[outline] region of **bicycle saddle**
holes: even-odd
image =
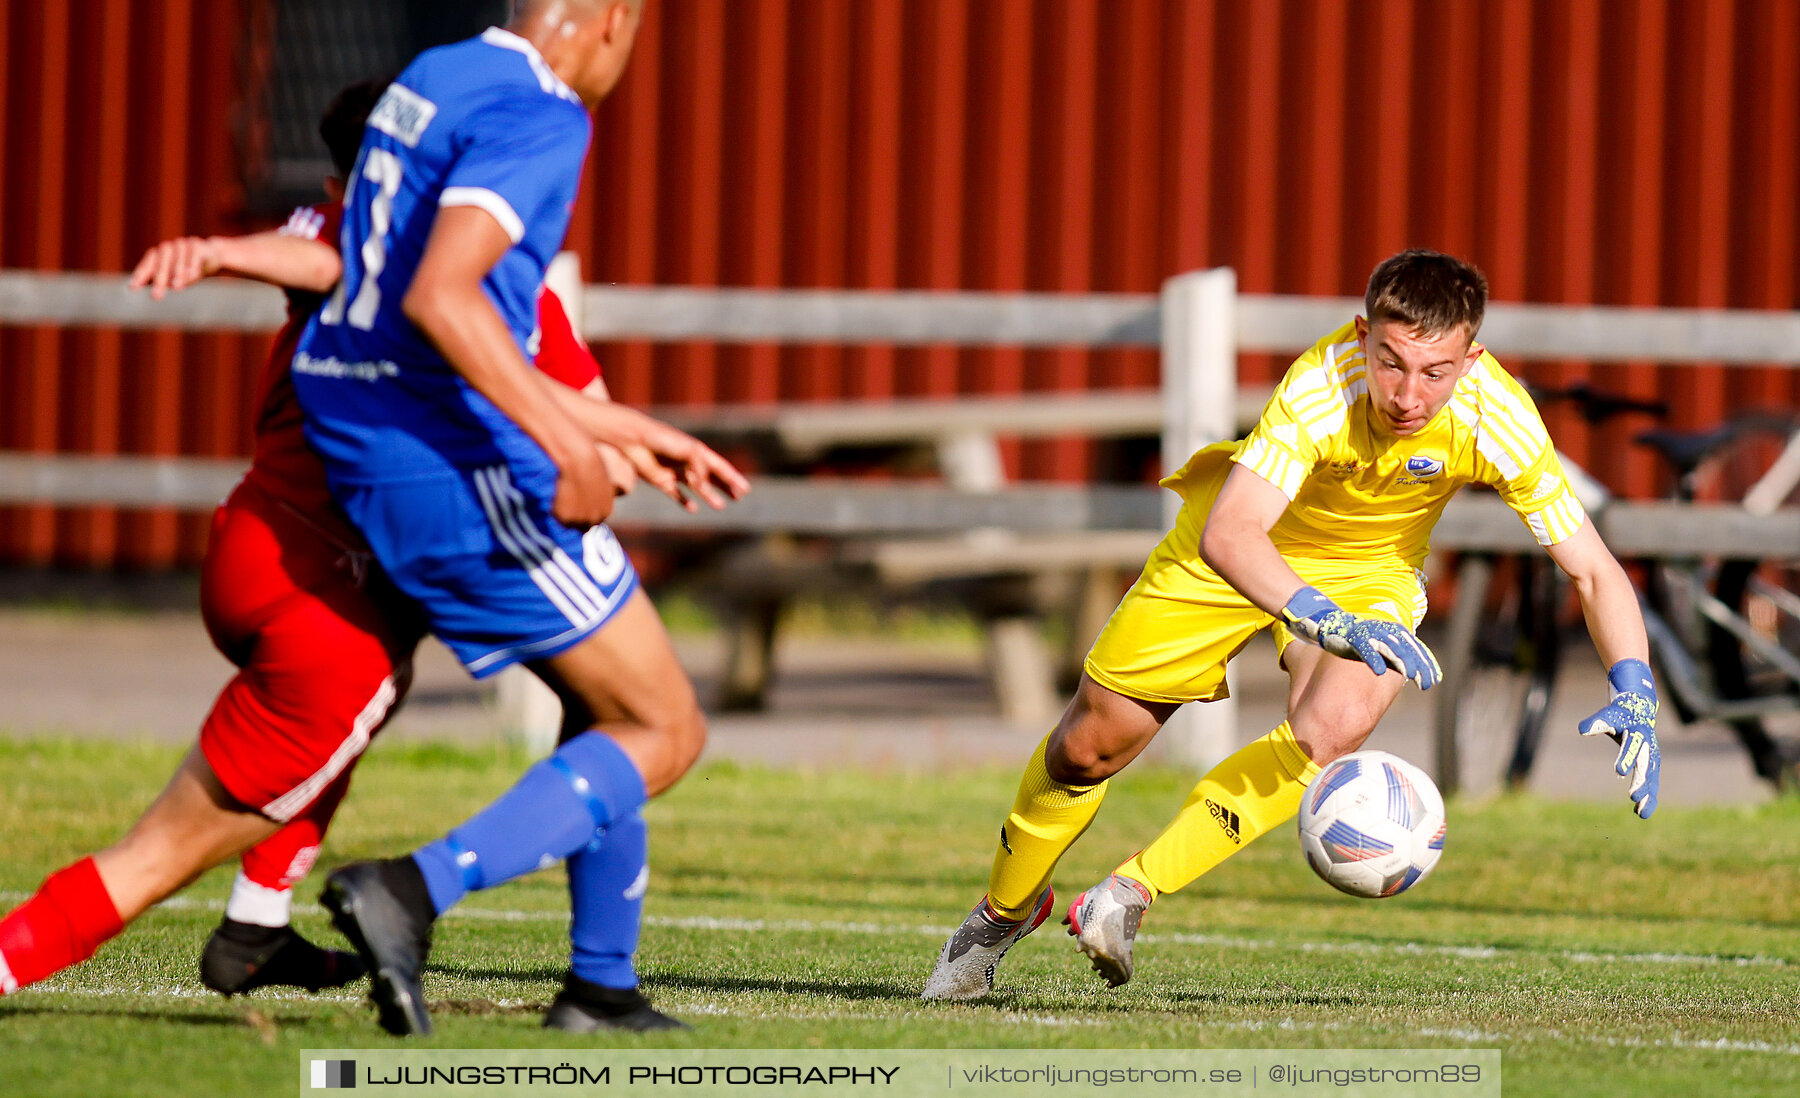
[[[1743,436],[1757,433],[1786,434],[1794,430],[1795,423],[1792,417],[1776,413],[1746,413],[1714,428],[1697,431],[1685,431],[1658,428],[1634,435],[1634,441],[1653,448],[1683,477],[1688,476],[1709,457]]]

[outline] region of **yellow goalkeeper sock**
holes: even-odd
[[[1148,846],[1119,867],[1115,872],[1147,887],[1152,898],[1181,889],[1228,858],[1258,836],[1295,817],[1306,785],[1320,770],[1299,746],[1287,721],[1272,732],[1246,746],[1213,768],[1192,790],[1175,820]]]
[[[987,902],[996,914],[1009,919],[1023,919],[1049,880],[1060,857],[1084,833],[1096,815],[1106,790],[1106,781],[1092,786],[1070,786],[1055,781],[1048,773],[1045,760],[1048,735],[1027,764],[1013,807],[1002,829],[990,877]]]

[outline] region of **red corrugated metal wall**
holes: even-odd
[[[1409,244],[1442,247],[1480,262],[1502,300],[1793,308],[1800,247],[1794,228],[1800,137],[1800,12],[1787,0],[700,0],[657,0],[627,78],[600,114],[593,164],[570,238],[592,281],[737,285],[1149,291],[1178,270],[1231,264],[1247,292],[1355,294],[1376,259]],[[0,115],[0,265],[118,270],[160,234],[242,228],[234,136],[248,5],[229,1],[0,0],[5,103]],[[233,454],[246,448],[246,386],[264,339],[8,330],[0,334],[0,448]],[[1154,384],[1153,355],[1119,352],[617,346],[600,348],[616,393],[641,403],[846,398]],[[0,511],[0,557],[153,567],[194,558],[203,537],[197,520]],[[1659,368],[1643,363],[1531,363],[1521,371],[1546,382],[1592,375],[1602,384],[1676,399],[1680,423],[1706,424],[1739,405],[1792,405],[1799,394],[1792,372]],[[1598,432],[1553,409],[1552,431],[1606,480],[1637,495],[1656,490],[1656,471],[1629,447],[1630,420]],[[1072,439],[1017,447],[1008,456],[1019,476],[1084,476],[1087,447]],[[1266,379],[1282,364],[1258,358],[1246,370]]]
[[[0,13],[0,95],[0,265],[12,268],[122,270],[148,245],[163,236],[228,229],[242,203],[232,129],[244,6],[230,0],[57,0],[6,0]],[[232,455],[248,452],[250,387],[255,363],[269,341],[263,337],[0,328],[0,449],[111,453]],[[157,567],[197,560],[204,546],[205,522],[196,516],[0,508],[0,561]]]

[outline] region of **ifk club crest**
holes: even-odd
[[[1412,483],[1427,481],[1439,476],[1445,468],[1445,462],[1441,458],[1423,454],[1417,454],[1408,458],[1405,463],[1405,481]]]

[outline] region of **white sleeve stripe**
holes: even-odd
[[[1316,406],[1324,408],[1353,402],[1355,383],[1363,378],[1365,372],[1352,366],[1340,370],[1320,370],[1309,372],[1286,396],[1298,415]]]
[[[1315,421],[1329,417],[1341,408],[1344,402],[1341,392],[1335,390],[1324,392],[1308,392],[1290,400],[1290,405],[1296,418],[1301,421]]]
[[[1531,440],[1522,436],[1515,426],[1507,423],[1500,417],[1490,416],[1486,420],[1487,433],[1496,446],[1504,449],[1513,462],[1523,468],[1528,468],[1537,463],[1552,446],[1546,435],[1536,447],[1531,445]]]
[[[1305,476],[1305,469],[1301,464],[1283,451],[1261,439],[1253,439],[1243,452],[1240,462],[1276,486],[1291,500],[1295,497]]]
[[[1362,375],[1358,374],[1322,393],[1310,393],[1290,405],[1297,421],[1312,434],[1333,434],[1344,421],[1347,410],[1367,388],[1361,384]]]
[[[1476,433],[1476,450],[1496,466],[1504,479],[1509,481],[1517,479],[1524,471],[1525,466],[1495,438],[1492,430],[1478,429]]]
[[[1479,422],[1479,405],[1471,395],[1459,391],[1452,399],[1450,406],[1457,417],[1466,425],[1473,426]]]
[[[1289,391],[1304,396],[1330,395],[1338,388],[1339,380],[1346,371],[1346,365],[1333,359],[1328,359],[1321,363],[1313,364],[1293,378]]]
[[[1303,417],[1302,422],[1311,435],[1328,437],[1337,433],[1346,422],[1348,411],[1365,390],[1358,385],[1342,391],[1341,398],[1315,414]]]
[[[1336,403],[1335,394],[1326,389],[1309,385],[1305,386],[1295,385],[1283,394],[1284,400],[1297,419],[1303,419]]]
[[[1528,466],[1551,444],[1540,420],[1502,381],[1496,379],[1482,388],[1492,399],[1494,428],[1502,439],[1510,442],[1509,448]]]
[[[1551,443],[1541,424],[1508,388],[1504,381],[1483,365],[1477,380],[1476,393],[1460,394],[1453,398],[1452,407],[1461,418],[1475,427],[1475,439],[1478,452],[1497,467],[1505,479],[1512,480],[1537,463]]]
[[[521,241],[525,233],[523,222],[507,201],[497,193],[485,188],[461,186],[445,188],[442,192],[439,201],[440,208],[458,206],[476,206],[488,212],[507,233],[512,243],[517,244]]]
[[[1515,459],[1524,465],[1529,465],[1549,447],[1549,441],[1546,435],[1539,445],[1533,446],[1532,432],[1522,428],[1519,424],[1502,412],[1487,416],[1488,425],[1497,442],[1505,446]]]
[[[1550,444],[1546,433],[1532,431],[1519,422],[1517,408],[1508,408],[1503,398],[1489,401],[1483,417],[1484,425],[1497,443],[1505,448],[1513,459],[1523,466],[1529,466]],[[1540,445],[1533,446],[1533,435],[1543,435]]]
[[[1270,463],[1269,446],[1265,441],[1259,438],[1251,438],[1247,443],[1239,457],[1240,462],[1259,472],[1263,471],[1264,467]]]
[[[1555,506],[1564,523],[1569,535],[1578,531],[1585,520],[1585,511],[1579,501],[1572,495],[1566,495],[1556,502]]]
[[[1547,545],[1555,544],[1549,532],[1542,513],[1535,513],[1523,516],[1535,539],[1541,545]]]
[[[1539,511],[1521,516],[1532,531],[1537,541],[1544,546],[1554,545],[1566,540],[1579,532],[1586,520],[1585,511],[1574,497],[1566,495]]]
[[[1505,445],[1497,436],[1490,418],[1483,418],[1470,415],[1467,420],[1475,427],[1474,438],[1477,452],[1498,470],[1503,481],[1513,481],[1522,476],[1531,463],[1520,459],[1516,452]]]
[[[1310,438],[1329,438],[1335,435],[1344,424],[1346,419],[1345,409],[1341,406],[1325,410],[1322,414],[1302,419],[1300,425]]]

